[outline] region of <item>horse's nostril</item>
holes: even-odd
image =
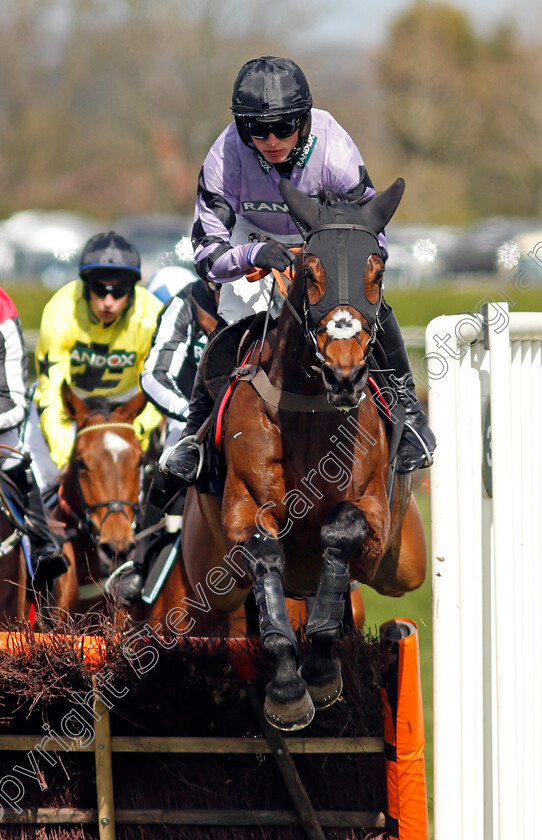
[[[354,367],[345,375],[337,368],[328,364],[322,366],[322,372],[324,383],[327,389],[334,394],[340,394],[353,393],[365,387],[368,375],[368,367],[366,363]]]
[[[353,388],[360,387],[365,387],[367,382],[368,374],[368,366],[365,362],[363,364],[352,370],[350,374],[350,380]]]
[[[334,392],[338,389],[343,378],[331,364],[324,364],[322,367],[322,374],[325,386],[329,390]]]

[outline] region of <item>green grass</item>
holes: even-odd
[[[393,308],[400,324],[404,326],[426,326],[432,319],[441,315],[449,315],[469,311],[480,311],[482,302],[508,302],[510,311],[542,311],[542,285],[526,292],[519,291],[512,283],[503,284],[503,280],[496,277],[489,277],[483,281],[476,279],[466,281],[408,288],[390,287],[385,290],[385,298]]]
[[[3,287],[13,300],[18,310],[22,322],[23,330],[39,330],[42,312],[45,305],[54,293],[40,284],[18,282],[4,285]]]

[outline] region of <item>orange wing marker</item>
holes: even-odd
[[[384,708],[384,734],[388,800],[386,820],[386,829],[390,837],[396,840],[428,840],[428,821],[424,753],[424,728],[417,629],[416,623],[408,619],[395,619],[380,626],[380,635],[384,650],[383,684],[381,690]]]

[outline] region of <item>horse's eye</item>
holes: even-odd
[[[374,279],[374,284],[380,286],[382,285],[384,274],[384,268],[382,268],[382,269],[378,271]]]
[[[307,283],[313,283],[315,280],[314,275],[311,269],[305,266],[304,271],[304,278]]]

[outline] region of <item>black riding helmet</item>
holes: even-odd
[[[300,67],[292,59],[267,56],[248,61],[240,70],[234,84],[231,109],[234,116],[238,132],[243,142],[247,145],[252,144],[246,123],[252,118],[262,122],[277,122],[286,117],[299,117],[299,139],[294,151],[301,150],[309,134],[311,121],[312,98],[306,78]]]
[[[79,276],[83,280],[85,298],[89,300],[89,282],[92,277],[104,281],[108,278],[121,281],[128,286],[132,287],[131,301],[135,284],[141,279],[141,262],[140,255],[135,245],[125,237],[113,231],[97,234],[89,239],[85,245],[82,252],[79,265]]]

